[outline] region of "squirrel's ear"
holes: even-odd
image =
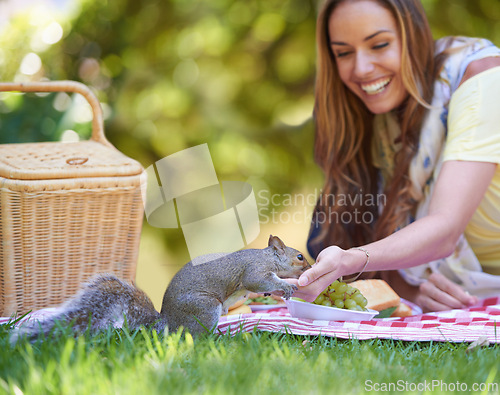
[[[277,237],[272,235],[270,235],[268,245],[274,247],[274,249],[280,251],[280,252],[284,252],[286,248],[285,244]]]

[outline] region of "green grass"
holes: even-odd
[[[178,333],[160,335],[144,330],[133,332],[125,330],[112,330],[92,336],[87,334],[76,338],[67,334],[32,345],[24,340],[12,348],[8,343],[8,328],[0,326],[0,392],[18,394],[177,394],[326,394],[363,393],[368,389],[384,389],[382,385],[393,385],[390,389],[417,390],[416,385],[433,384],[431,380],[438,380],[446,386],[458,382],[471,388],[474,383],[498,383],[500,378],[500,345],[493,345],[466,352],[469,344],[408,342],[385,340],[356,341],[322,337],[310,337],[262,332],[229,336],[206,335],[193,340],[190,335],[182,336]],[[441,393],[446,387],[434,387],[434,393]],[[499,393],[499,384],[494,392]]]

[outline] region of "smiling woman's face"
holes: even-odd
[[[350,2],[344,2],[335,8],[329,20],[329,29],[330,43],[336,62],[341,80],[350,90],[360,98],[371,112],[377,114],[389,112],[402,104],[408,93],[403,84],[401,74],[401,42],[396,22],[391,12],[374,1],[365,0]]]

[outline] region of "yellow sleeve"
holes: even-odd
[[[448,130],[443,160],[458,160],[500,163],[500,67],[495,67],[478,74],[465,81],[455,92],[452,96],[449,107],[448,122]]]

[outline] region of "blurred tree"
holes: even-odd
[[[6,49],[0,76],[1,80],[60,79],[78,80],[95,88],[100,100],[110,109],[106,122],[106,131],[109,138],[121,151],[147,166],[161,158],[190,146],[208,142],[219,178],[249,180],[257,191],[264,189],[283,194],[321,179],[312,159],[312,128],[309,119],[312,113],[315,58],[314,39],[315,2],[299,0],[242,2],[231,0],[204,2],[186,0],[168,1],[147,0],[140,2],[125,0],[103,1],[81,0],[79,13],[70,21],[43,20],[33,24],[33,14],[22,15],[12,22],[0,39],[1,47]],[[89,131],[78,122],[71,127],[64,121],[65,111],[54,107],[57,97],[4,96],[0,142],[58,140],[65,129],[70,127],[86,137]],[[51,45],[33,46],[45,29],[54,22],[65,28],[61,40]],[[170,245],[177,245],[181,235],[164,230]],[[48,126],[40,129],[40,121]]]

